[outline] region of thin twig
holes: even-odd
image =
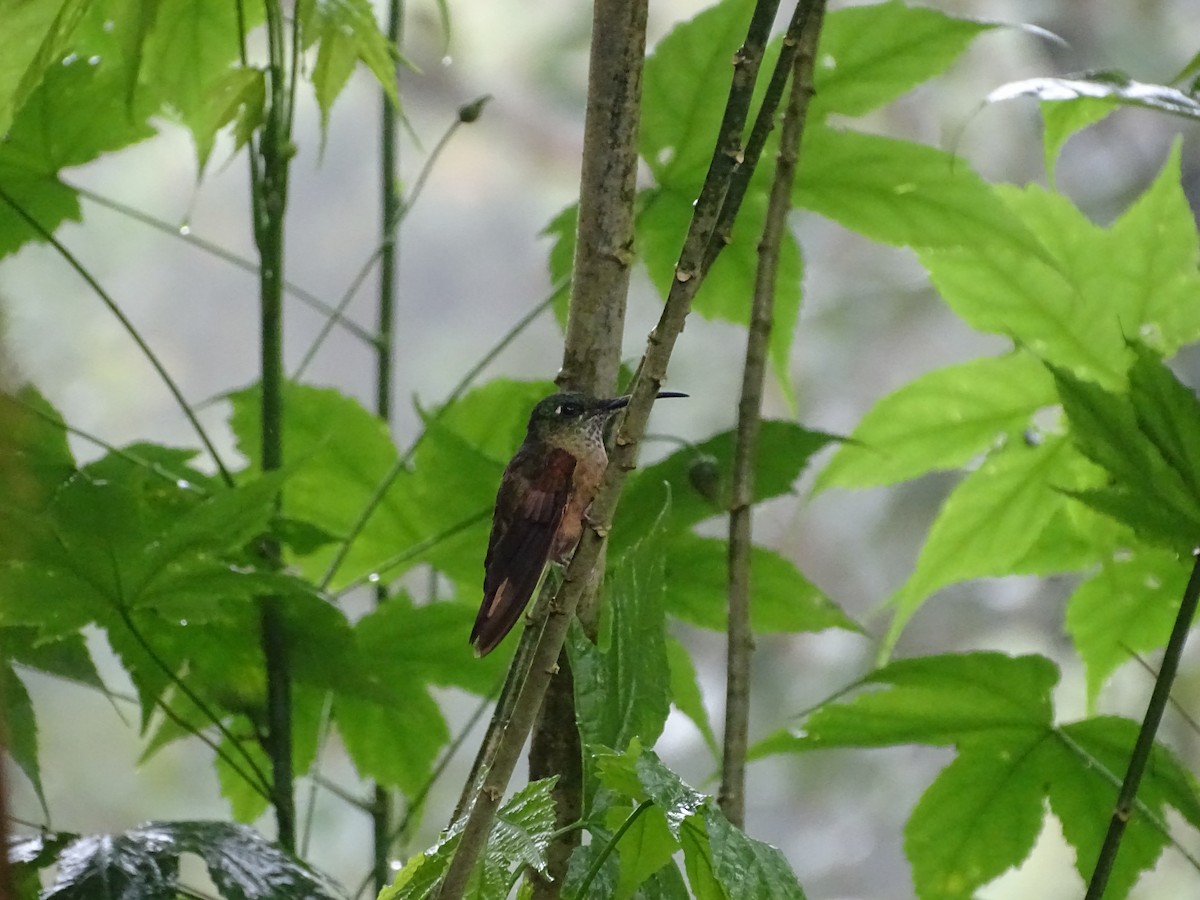
[[[1167,704],[1185,644],[1200,598],[1200,555],[1193,566],[1170,637],[1167,644],[1158,676],[1119,791],[1112,818],[1089,882],[1085,900],[1098,900],[1102,897],[1118,853],[1126,826],[1133,812],[1139,785],[1154,747],[1155,736]]]
[[[163,674],[210,722],[217,730],[240,754],[255,777],[253,780],[235,767],[235,769],[255,791],[270,793],[270,782],[240,742],[225,725],[221,719],[208,705],[158,654],[134,623],[130,614],[123,606],[116,605],[115,610],[129,632],[154,664]]]
[[[1122,783],[1120,777],[1108,769],[1102,762],[1080,745],[1061,727],[1052,727],[1051,732],[1055,738],[1081,759],[1088,771],[1093,771],[1106,781],[1115,789],[1119,789]],[[1180,854],[1195,870],[1200,871],[1200,860],[1177,839],[1167,821],[1140,799],[1135,798],[1133,806],[1160,835],[1177,850]]]
[[[300,838],[299,853],[302,858],[308,855],[315,817],[318,787],[325,786],[320,769],[323,752],[332,731],[332,692],[326,692],[323,700],[318,729],[316,761],[310,775],[310,783]],[[330,784],[329,789],[336,796],[356,805],[362,803]]]
[[[185,233],[178,227],[135,208],[78,185],[67,183],[69,187],[82,197],[191,245],[250,274],[258,275],[261,266],[256,262],[195,234],[190,229]],[[345,316],[336,308],[295,283],[285,279],[283,283],[284,291],[332,320],[359,339],[373,347],[376,343],[375,337],[364,328]]]
[[[1194,734],[1200,735],[1200,722],[1172,695],[1169,699],[1170,704],[1177,714]],[[1159,672],[1147,661],[1122,641],[1120,645],[1141,668],[1154,679],[1159,678]]]
[[[490,704],[497,691],[493,690],[479,702],[469,718],[447,747],[442,756],[421,788],[409,801],[403,815],[388,838],[388,846],[394,846],[405,837],[415,819],[415,813],[420,810],[433,786],[445,771],[450,761],[479,721]],[[369,872],[351,896],[355,898],[360,898],[370,885],[372,877]]]
[[[163,383],[174,398],[211,457],[226,484],[233,487],[234,481],[203,426],[177,384],[167,371],[164,365],[116,302],[73,254],[39,221],[30,214],[4,189],[0,187],[0,198],[44,240],[50,244],[60,255],[92,289],[118,321],[156,371]]]
[[[174,484],[182,490],[193,492],[202,497],[210,496],[208,491],[193,482],[179,479],[178,475],[173,473],[154,462],[145,459],[130,451],[116,446],[92,433],[70,425],[60,418],[50,414],[27,401],[19,395],[12,394],[7,396],[32,414],[68,433],[94,444],[112,455],[125,460],[158,476]]]
[[[321,589],[325,590],[332,582],[355,541],[395,480],[409,467],[417,449],[428,431],[428,423],[404,452],[400,456],[377,486],[346,535],[341,541],[320,582]],[[437,422],[451,406],[459,400],[482,371],[533,321],[550,306],[558,288],[557,284],[552,292],[512,327],[482,359],[465,374],[446,399],[432,415],[431,422]],[[384,563],[376,572],[390,565]]]
[[[299,381],[337,323],[346,320],[345,311],[356,295],[377,261],[383,255],[385,247],[378,247],[368,256],[332,311],[327,317],[291,376],[293,381]],[[382,334],[370,342],[378,353],[383,351],[386,339]]]
[[[774,127],[775,113],[794,66],[794,58],[800,48],[800,38],[806,27],[807,18],[817,4],[811,0],[799,0],[781,44],[780,55],[776,61],[757,115],[742,153],[746,160],[759,158]],[[714,239],[708,247],[701,270],[706,274],[724,245],[732,241],[732,227],[750,184],[755,167],[739,164],[734,170],[714,231]],[[757,50],[761,57],[761,45]]]
[[[257,793],[269,801],[269,785],[261,771],[256,768],[253,759],[242,750],[243,757],[255,771],[255,777],[243,770],[240,763],[218,743],[170,707],[162,697],[155,697],[152,702],[165,716],[210,749],[220,758]],[[74,686],[87,688],[101,693],[112,705],[122,723],[129,727],[133,727],[117,705],[117,700],[140,708],[141,702],[137,697],[80,679],[54,672],[49,672],[26,664],[27,668],[42,675],[58,679]],[[179,689],[178,677],[150,647],[141,632],[131,628],[131,633],[155,663]],[[240,743],[234,735],[226,729],[214,713],[197,704],[201,711],[225,738],[241,751]]]
[[[385,574],[394,568],[412,560],[419,558],[433,548],[473,526],[487,519],[492,514],[489,508],[482,508],[475,513],[462,519],[443,530],[408,547],[374,567],[372,571],[351,581],[334,594],[334,598],[339,600],[355,589],[368,585],[373,585],[386,581]]]
[[[776,293],[779,254],[786,229],[796,165],[809,101],[812,95],[812,66],[823,13],[823,1],[817,0],[800,37],[800,47],[793,66],[791,95],[783,119],[780,147],[761,240],[748,332],[735,442],[729,515],[727,675],[722,777],[718,803],[731,823],[744,828],[746,757],[749,729],[751,663],[754,643],[751,622],[752,509],[763,394]]]
[[[455,822],[469,811],[474,804],[481,789],[489,760],[508,728],[517,699],[526,680],[533,652],[545,623],[550,601],[560,584],[550,569],[544,576],[536,599],[527,617],[529,625],[523,629],[515,654],[508,668],[494,711],[451,818]]]
[[[604,863],[611,854],[619,841],[642,814],[653,805],[653,801],[648,799],[641,802],[622,823],[618,829],[602,849],[583,878],[578,889],[575,894],[575,898],[586,898],[588,889],[600,871]]]
[[[314,773],[309,776],[315,786],[327,791],[346,804],[356,810],[369,814],[371,807],[371,800],[356,796],[330,779],[318,773]]]

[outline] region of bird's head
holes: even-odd
[[[602,439],[604,428],[613,415],[628,405],[631,398],[627,396],[612,398],[596,398],[581,392],[560,392],[545,398],[534,407],[529,420],[526,442],[532,441],[570,449],[579,442],[593,443]],[[658,397],[683,397],[688,395],[675,392],[659,392]]]

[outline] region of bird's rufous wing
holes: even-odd
[[[533,594],[547,561],[570,494],[576,459],[566,451],[554,449],[537,466],[530,466],[518,452],[502,481],[485,563],[484,596],[470,639],[478,657],[487,654],[503,639],[516,623]],[[532,467],[537,474],[530,479],[525,473]]]

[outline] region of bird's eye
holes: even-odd
[[[572,402],[567,402],[558,406],[555,411],[556,415],[566,418],[571,418],[579,416],[582,412],[582,408],[578,403]]]

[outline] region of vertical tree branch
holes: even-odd
[[[288,174],[292,151],[289,127],[289,89],[286,74],[284,17],[280,0],[266,0],[270,92],[265,123],[259,146],[261,169],[252,161],[252,191],[254,195],[255,237],[260,259],[261,363],[261,406],[262,470],[271,472],[283,465],[283,310],[284,220],[287,206]],[[292,751],[291,689],[286,635],[279,596],[263,597],[260,611],[261,637],[266,669],[266,750],[272,762],[272,799],[276,813],[278,843],[291,852],[295,846],[295,817]],[[268,565],[282,566],[281,546],[273,536],[261,544]]]
[[[596,0],[594,7],[576,244],[564,357],[558,380],[564,388],[611,397],[616,391],[631,266],[643,63],[648,0]],[[554,790],[557,837],[547,850],[547,875],[533,874],[533,897],[548,900],[559,895],[571,853],[580,841],[580,830],[565,827],[581,819],[583,808],[582,752],[576,722],[573,679],[565,650],[560,653],[557,675],[550,682],[529,750],[530,780],[558,775]],[[594,635],[603,564],[592,570],[578,612],[587,634]]]
[[[729,526],[727,680],[722,776],[719,798],[720,807],[730,821],[743,828],[745,817],[745,775],[749,725],[750,677],[753,643],[750,618],[751,600],[752,508],[754,493],[754,469],[761,419],[761,407],[772,323],[780,247],[786,228],[797,159],[809,100],[813,94],[812,69],[823,10],[823,0],[818,0],[804,27],[793,66],[791,95],[783,118],[780,146],[761,240],[749,326],[734,451]]]
[[[624,481],[636,462],[636,455],[656,395],[665,379],[668,363],[703,277],[702,266],[716,227],[735,166],[754,170],[758,156],[741,150],[741,136],[753,93],[755,77],[745,77],[748,66],[756,76],[761,55],[747,50],[755,37],[759,49],[764,45],[778,4],[773,0],[761,0],[754,13],[745,47],[734,58],[734,74],[725,113],[710,167],[696,203],[668,297],[657,325],[651,332],[631,392],[631,400],[619,424],[607,472],[589,512],[591,527],[585,531],[558,590],[505,733],[490,758],[478,767],[486,775],[463,825],[459,844],[438,895],[446,900],[461,897],[490,832],[491,825],[544,696],[548,682],[557,669],[557,662],[571,620],[601,555]],[[794,41],[807,17],[807,6],[801,6],[788,29]],[[789,70],[795,52],[785,58]]]
[[[1140,782],[1154,747],[1155,736],[1167,704],[1188,634],[1200,601],[1200,557],[1197,557],[1180,605],[1142,725],[1137,736],[1125,776],[1120,788],[1112,817],[1085,895],[1085,900],[1101,900],[1118,853],[1126,826],[1134,811]]]
[[[564,388],[609,393],[616,387],[630,270],[633,258],[633,210],[638,154],[638,137],[647,10],[647,0],[596,0],[594,8],[576,245],[564,357],[557,380]]]
[[[394,327],[397,293],[398,229],[403,210],[403,202],[398,179],[397,112],[386,91],[381,89],[380,180],[381,212],[380,276],[378,302],[376,387],[376,413],[385,424],[390,423],[393,410]],[[377,783],[372,786],[373,799],[370,812],[372,823],[372,880],[377,894],[389,883],[389,859],[391,847],[392,798],[386,787]],[[386,35],[392,45],[399,46],[405,9],[402,0],[389,0]],[[375,589],[375,602],[377,606],[387,600],[387,586],[380,583]],[[398,75],[399,65],[392,70]]]

